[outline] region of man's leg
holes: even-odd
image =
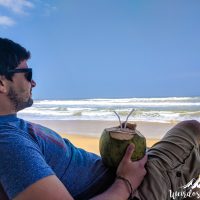
[[[143,182],[139,188],[137,194],[141,200],[157,200],[180,199],[184,199],[183,196],[184,196],[182,187],[188,183],[194,178],[198,178],[200,171],[200,152],[199,148],[200,144],[200,123],[194,120],[184,121],[179,123],[174,127],[157,143],[148,151],[148,162],[146,167],[147,171],[147,174]],[[193,200],[194,199],[198,197],[199,196],[194,196]],[[196,191],[200,193],[199,189]]]

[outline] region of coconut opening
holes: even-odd
[[[111,128],[107,128],[105,129],[107,133],[108,132],[115,132],[122,133],[135,134],[136,132],[136,130],[133,130],[129,128],[123,128],[117,127],[113,127]]]
[[[134,134],[131,134],[127,132],[110,132],[110,136],[115,139],[120,140],[131,140],[134,136]]]
[[[140,136],[140,137],[144,137],[139,131],[135,129],[135,130],[128,128],[123,128],[115,127],[111,127],[113,128],[108,128],[104,130],[107,132],[109,132],[110,136],[115,139],[122,140],[131,140],[134,136],[136,134]]]

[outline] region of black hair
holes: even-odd
[[[5,75],[7,79],[10,79],[11,81],[11,77],[8,76],[7,72],[10,70],[14,69],[19,65],[21,61],[29,59],[31,55],[29,51],[28,51],[23,47],[19,44],[14,42],[11,40],[4,38],[0,38],[0,75]]]

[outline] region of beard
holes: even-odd
[[[11,102],[15,111],[17,112],[25,108],[32,106],[33,102],[33,100],[30,96],[29,98],[25,100],[23,97],[19,97],[19,96],[12,87],[11,89],[10,87],[8,94],[9,95],[7,95]]]

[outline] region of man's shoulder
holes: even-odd
[[[19,145],[22,146],[22,145],[27,146],[27,145],[30,146],[30,143],[31,145],[33,139],[32,138],[28,132],[26,128],[20,127],[19,124],[13,123],[0,123],[0,146],[1,151],[3,147],[5,149],[8,147],[10,150],[12,146],[12,150],[13,149],[17,150]]]
[[[11,134],[15,134],[14,135],[19,131],[17,127],[12,125],[13,124],[5,123],[0,123],[0,138],[8,136]]]

